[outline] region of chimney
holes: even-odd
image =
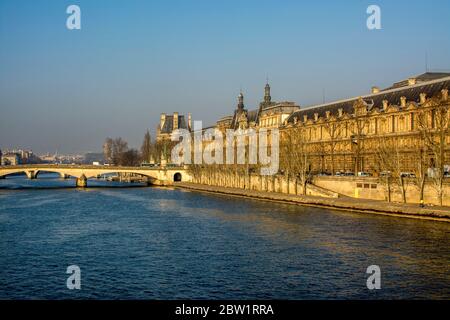
[[[344,109],[340,108],[338,110],[338,116],[341,117],[343,116],[343,110]]]
[[[326,111],[326,118],[329,119],[330,117],[330,111]]]
[[[308,117],[309,116],[305,115],[303,117],[304,122],[306,123],[308,121]]]
[[[165,121],[166,119],[166,115],[165,113],[161,113],[160,120],[160,127],[162,130]]]
[[[173,115],[173,130],[175,130],[179,128],[178,125],[178,112],[174,112]]]
[[[420,93],[420,103],[423,104],[426,102],[426,93]]]
[[[384,110],[386,110],[388,106],[388,100],[384,100],[382,101],[383,109]]]
[[[372,94],[375,94],[380,92],[380,88],[376,86],[373,86],[371,89]]]
[[[401,107],[405,107],[406,105],[406,98],[407,97],[403,96],[400,98],[401,106]]]
[[[444,89],[442,90],[441,91],[442,99],[443,101],[447,101],[448,99],[448,89]]]
[[[319,114],[318,113],[314,113],[314,120],[317,121],[318,121]]]
[[[417,84],[416,83],[416,78],[409,78],[408,80],[408,84],[409,86]]]
[[[191,130],[191,113],[188,113],[188,130]]]

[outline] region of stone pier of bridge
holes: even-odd
[[[36,179],[36,172],[34,171],[25,171],[26,175],[28,178],[29,179]]]
[[[84,188],[87,187],[87,179],[85,175],[83,174],[82,176],[76,179],[76,187],[80,188]]]

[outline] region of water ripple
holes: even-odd
[[[367,215],[233,198],[158,188],[108,189],[50,189],[63,183],[59,180],[47,179],[41,183],[50,188],[40,189],[0,190],[0,299],[277,299],[402,299],[450,299],[450,254],[448,248],[450,237],[450,225],[444,223]],[[366,289],[366,267],[372,264],[380,265],[382,272],[382,290],[375,292]],[[82,291],[66,289],[66,267],[73,264],[79,265],[82,271]],[[15,179],[13,184],[19,188],[30,181]],[[0,180],[0,186],[12,183],[8,180]]]

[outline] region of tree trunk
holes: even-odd
[[[405,186],[404,177],[400,176],[400,188],[401,186],[402,199],[403,203],[406,203],[406,191]]]
[[[387,201],[390,202],[391,202],[391,194],[390,183],[390,179],[388,176],[386,179],[387,196]]]
[[[425,177],[422,177],[420,183],[420,203],[423,203],[424,201],[424,193],[425,181]]]
[[[334,162],[335,160],[334,155],[334,151],[332,151],[331,154],[331,174],[333,175],[335,174],[334,169],[335,171]]]

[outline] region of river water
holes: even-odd
[[[55,175],[43,175],[32,181],[18,176],[0,180],[0,299],[304,299],[450,299],[450,223],[352,213],[199,193],[175,189],[146,187],[120,188],[121,184],[103,181],[89,181],[90,189],[75,189],[73,180],[59,180]],[[68,290],[66,268],[75,264],[81,268],[81,290]],[[366,268],[377,264],[381,270],[381,290],[368,290]]]

